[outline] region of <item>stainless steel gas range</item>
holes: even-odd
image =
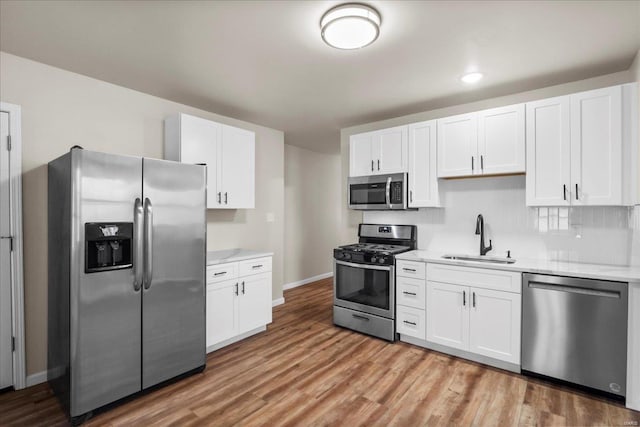
[[[340,247],[334,250],[334,296],[333,319],[334,324],[391,341],[395,341],[395,255],[404,252],[416,249],[417,235],[417,226],[403,225],[359,224],[359,243]]]

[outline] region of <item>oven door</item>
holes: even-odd
[[[393,319],[395,312],[395,300],[394,267],[352,263],[334,260],[334,305],[360,311]]]
[[[396,174],[356,177],[350,177],[348,181],[348,198],[349,208],[360,210],[400,210],[407,209],[407,173],[399,173]]]

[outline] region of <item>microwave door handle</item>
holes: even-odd
[[[387,178],[386,187],[386,202],[389,208],[393,207],[392,206],[390,192],[392,178],[390,177]]]

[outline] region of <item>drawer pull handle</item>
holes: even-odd
[[[214,276],[218,276],[223,275],[227,273],[227,271],[223,271],[223,272],[214,273]]]
[[[403,323],[408,324],[415,326],[417,326],[417,323],[408,321],[407,320],[403,320]]]
[[[254,269],[259,268],[264,266],[262,265],[255,265],[251,267]]]
[[[417,296],[417,293],[410,292],[404,291],[403,290],[403,294],[408,295]]]
[[[355,314],[352,314],[353,317],[359,319],[367,321],[371,320],[367,317]]]
[[[405,271],[416,272],[416,269],[414,269],[403,267],[404,272]]]

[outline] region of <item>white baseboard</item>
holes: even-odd
[[[47,381],[47,371],[42,371],[27,376],[26,379],[26,387],[30,387]]]
[[[284,304],[285,302],[284,296],[280,298],[274,299],[272,302],[272,307],[278,306]]]
[[[237,336],[230,338],[226,340],[207,347],[206,352],[209,353],[244,339],[261,332],[266,331],[266,326],[261,326]]]
[[[301,280],[285,284],[283,287],[283,290],[287,290],[290,289],[310,283],[320,280],[328,278],[333,276],[333,272],[330,272],[326,273],[311,277]]]

